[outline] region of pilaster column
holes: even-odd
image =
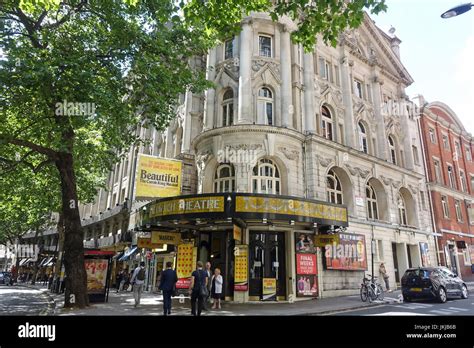
[[[213,128],[214,121],[215,115],[215,89],[211,88],[205,91],[205,96],[204,119],[204,130],[208,130]],[[213,48],[208,52],[207,62],[207,66],[206,79],[212,81],[215,79],[216,50],[217,49]]]
[[[247,19],[242,22],[242,30],[240,34],[240,39],[239,62],[240,67],[239,72],[239,83],[238,106],[238,124],[251,124],[253,119],[252,110],[251,76],[252,42],[252,23],[250,19]]]
[[[353,111],[352,93],[351,84],[352,83],[349,72],[349,66],[348,57],[344,51],[344,56],[341,61],[341,79],[342,85],[343,103],[345,108],[344,115],[344,123],[345,143],[346,145],[354,148],[356,147],[355,138],[355,125]]]
[[[291,113],[290,115],[290,107],[292,110],[291,73],[291,47],[290,34],[287,27],[284,24],[280,33],[280,57],[281,65],[280,63],[281,77],[282,82],[281,87],[281,118],[282,116],[281,125],[284,127],[289,128],[287,127],[293,128],[293,118]]]
[[[314,102],[314,70],[313,53],[304,53],[303,58],[303,67],[304,71],[303,75],[304,81],[304,104],[305,126],[303,131],[311,132],[315,133],[316,131],[315,120],[316,118]]]
[[[387,153],[387,141],[385,131],[385,126],[384,117],[382,113],[381,89],[381,85],[383,85],[383,81],[376,75],[375,76],[372,83],[373,96],[374,104],[374,113],[376,121],[375,126],[377,142],[377,151],[376,156],[385,160],[388,160]]]
[[[182,143],[182,147],[181,152],[186,153],[190,152],[191,135],[192,129],[191,124],[192,126],[192,121],[193,93],[189,91],[186,93],[185,104],[184,121],[183,128]]]

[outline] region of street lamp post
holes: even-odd
[[[445,12],[440,16],[445,19],[457,16],[466,12],[470,10],[474,5],[471,3],[467,3],[455,7]]]

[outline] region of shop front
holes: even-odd
[[[174,261],[179,280],[177,287],[179,291],[186,292],[189,285],[190,276],[198,260],[204,263],[210,262],[212,270],[219,268],[224,280],[223,292],[226,299],[241,302],[265,300],[286,300],[300,296],[318,296],[316,249],[312,241],[320,228],[330,226],[348,226],[346,206],[288,196],[238,193],[223,193],[180,196],[159,199],[140,209],[138,230],[142,233],[167,233],[179,236],[179,240]],[[297,250],[300,234],[306,236],[307,247]],[[304,291],[297,295],[297,280],[306,281]]]

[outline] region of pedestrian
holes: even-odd
[[[117,293],[123,291],[123,290],[126,285],[128,288],[129,278],[128,270],[124,268],[121,272],[119,280],[119,284],[118,286]]]
[[[116,289],[116,293],[118,293],[120,289],[120,284],[123,278],[124,270],[121,270],[118,274],[117,272],[116,279],[116,284],[115,282]]]
[[[172,268],[172,262],[168,261],[166,264],[166,269],[161,274],[159,289],[162,290],[163,296],[163,306],[164,316],[170,315],[171,313],[172,302],[171,298],[175,290],[176,283],[178,279],[176,272]]]
[[[135,304],[134,306],[136,307],[140,304],[140,300],[143,288],[146,273],[145,268],[145,262],[140,262],[140,264],[134,271],[131,280],[132,286],[133,284],[133,289]]]
[[[208,287],[208,281],[207,272],[203,270],[203,265],[202,261],[197,261],[197,269],[192,273],[190,286],[191,296],[191,314],[195,316],[196,315],[200,317],[203,306],[203,301],[207,298],[208,294],[207,285]],[[196,301],[197,303],[197,312],[196,309]]]
[[[213,273],[211,269],[211,264],[210,262],[206,262],[206,272],[208,280],[209,280],[207,284],[208,295],[205,299],[203,305],[203,310],[206,311],[208,310],[208,305],[210,304],[211,298],[211,285],[212,285],[210,280],[213,275]]]
[[[221,274],[221,272],[219,268],[215,268],[214,275],[212,276],[211,287],[211,292],[214,303],[212,308],[215,309],[221,309],[222,288],[223,286],[223,278]]]
[[[385,267],[384,263],[382,262],[379,267],[379,272],[382,276],[384,280],[386,287],[386,291],[391,292],[389,284],[389,276]]]

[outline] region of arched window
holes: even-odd
[[[362,122],[359,121],[358,123],[359,133],[359,137],[360,151],[361,151],[368,154],[368,150],[367,133],[366,129]]]
[[[280,174],[278,168],[272,160],[266,159],[261,159],[253,169],[252,181],[253,193],[280,194],[281,190],[281,185]]]
[[[370,219],[378,220],[378,212],[377,199],[375,191],[371,184],[367,183],[366,188],[366,197],[367,203],[366,201],[367,207],[367,217]]]
[[[338,204],[342,204],[343,202],[343,197],[342,186],[340,181],[338,177],[334,172],[333,170],[330,170],[326,178],[327,196],[327,201],[333,203]]]
[[[233,99],[234,95],[232,89],[228,89],[224,94],[223,96],[222,109],[222,126],[229,126],[233,124],[233,110],[234,112],[233,103]]]
[[[273,94],[269,88],[264,87],[259,90],[258,97],[258,115],[259,123],[270,125],[274,125],[274,121]]]
[[[235,192],[235,171],[233,166],[229,164],[221,164],[216,170],[214,180],[214,193],[225,192]]]
[[[390,160],[393,164],[397,164],[396,155],[396,150],[395,143],[392,136],[390,136],[388,137],[389,147]]]
[[[408,224],[407,221],[407,215],[405,201],[403,197],[400,193],[398,193],[398,197],[397,204],[399,216],[399,221],[400,225],[406,226]]]
[[[326,138],[326,139],[333,140],[333,122],[330,111],[329,110],[326,106],[322,106],[321,113],[321,128],[322,136]]]

